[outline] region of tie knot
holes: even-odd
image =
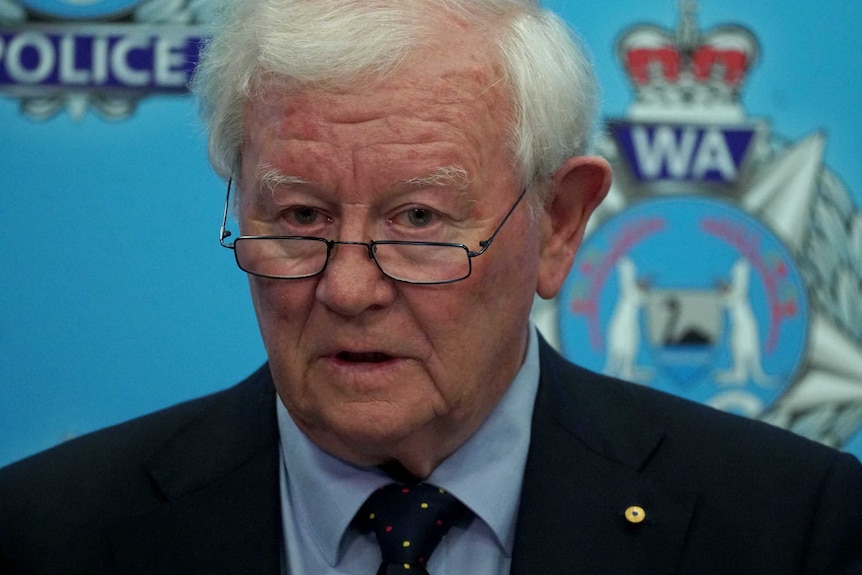
[[[379,573],[396,573],[404,571],[412,573],[425,573],[425,565],[434,550],[453,524],[467,517],[469,512],[465,506],[453,496],[440,488],[427,484],[409,485],[393,483],[375,491],[360,510],[360,518],[363,523],[374,530],[381,550],[383,562]]]

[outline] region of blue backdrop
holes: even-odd
[[[208,170],[204,135],[189,97],[154,97],[143,100],[132,118],[112,123],[91,112],[78,121],[64,113],[41,123],[21,117],[16,99],[0,97],[0,220],[2,224],[0,262],[4,301],[0,309],[0,466],[71,437],[192,397],[226,387],[255,369],[264,359],[244,277],[234,265],[231,253],[218,246],[217,235],[223,200],[223,184]],[[793,141],[820,129],[828,135],[825,163],[842,178],[858,205],[862,195],[862,115],[858,112],[862,59],[862,6],[851,0],[819,2],[700,0],[699,24],[702,30],[727,21],[749,27],[760,40],[761,57],[745,85],[742,100],[749,116],[770,119],[773,131]],[[564,16],[579,31],[592,52],[604,91],[603,113],[609,117],[622,117],[633,96],[614,51],[614,40],[625,27],[645,22],[674,27],[678,16],[677,0],[549,0],[544,3]],[[862,440],[849,449],[862,454]]]

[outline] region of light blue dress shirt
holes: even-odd
[[[524,364],[502,399],[476,433],[460,448],[438,466],[426,481],[449,491],[474,512],[475,518],[465,527],[453,527],[430,558],[427,567],[432,574],[458,575],[509,574],[522,479],[529,445],[532,414],[539,378],[538,339],[535,327],[531,325],[528,348]],[[373,491],[393,480],[378,469],[354,466],[330,455],[313,444],[296,426],[281,402],[276,401],[281,447],[281,497],[284,538],[283,573],[290,575],[375,575],[380,563],[380,552],[373,533],[361,533],[350,524],[358,510]]]

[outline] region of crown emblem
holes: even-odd
[[[702,33],[697,27],[697,0],[680,0],[680,19],[675,31],[648,24],[637,25],[626,30],[617,41],[617,53],[634,87],[636,99],[629,112],[629,116],[653,119],[672,117],[678,120],[687,111],[699,117],[708,109],[711,116],[724,120],[741,119],[745,115],[739,104],[739,93],[746,76],[758,57],[759,47],[755,37],[748,29],[738,25],[722,25]]]

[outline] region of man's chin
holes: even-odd
[[[336,414],[320,420],[315,426],[303,430],[315,444],[334,455],[351,463],[364,466],[377,466],[393,460],[400,460],[405,450],[412,450],[420,452],[433,450],[434,443],[428,418],[424,419],[417,418],[414,411],[410,420],[403,417],[411,411],[402,409],[394,411],[392,404],[373,405],[373,402],[365,402],[362,406],[351,405],[342,409]]]

